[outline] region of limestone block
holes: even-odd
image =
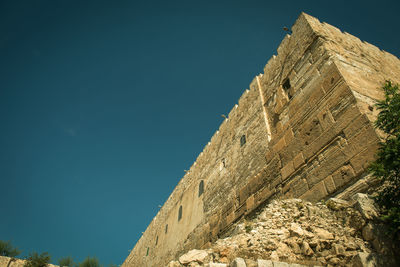
[[[257,261],[258,267],[274,267],[274,266],[271,260],[266,260],[258,259]]]
[[[355,173],[353,169],[350,165],[347,165],[340,168],[340,169],[336,171],[332,174],[332,178],[335,184],[336,189],[337,188],[341,187],[345,184],[349,182],[355,175]]]
[[[330,175],[324,179],[324,183],[326,188],[328,192],[328,194],[329,194],[333,193],[336,189],[336,187],[334,183],[333,179],[331,175]]]
[[[228,265],[224,263],[218,263],[210,262],[209,265],[209,267],[228,267]]]
[[[284,166],[281,170],[282,179],[284,180],[285,179],[291,174],[293,173],[295,169],[294,168],[293,161],[290,161],[289,163]]]
[[[246,267],[246,263],[245,263],[244,259],[240,258],[235,258],[231,264],[230,267]]]
[[[347,139],[350,139],[362,129],[371,123],[368,118],[365,114],[360,114],[360,116],[359,116],[353,120],[353,122],[343,129],[343,131]]]
[[[289,267],[289,264],[285,262],[273,262],[273,267]]]
[[[291,188],[294,193],[294,197],[298,197],[302,195],[309,190],[308,184],[306,180],[306,179],[299,177],[297,180],[292,183],[292,188]]]
[[[366,146],[359,145],[360,149],[365,148],[365,149],[361,151],[350,160],[350,162],[354,170],[356,175],[358,175],[365,171],[368,167],[371,162],[375,160],[375,154],[379,147],[379,143],[373,143],[364,147]]]
[[[293,132],[291,128],[290,128],[285,132],[284,137],[285,142],[288,146],[291,143],[294,137],[294,136]]]
[[[246,201],[246,208],[247,212],[251,211],[254,208],[255,204],[255,200],[254,195],[251,195]]]
[[[328,195],[327,191],[323,182],[324,181],[321,181],[300,197],[301,198],[308,201],[315,202],[322,199],[326,196]]]
[[[298,153],[294,158],[293,161],[294,165],[294,169],[296,169],[300,166],[305,162],[304,157],[302,152]]]
[[[273,195],[275,193],[275,189],[270,190],[269,188],[265,187],[264,188],[257,192],[255,196],[255,200],[257,204],[259,204],[263,202]]]
[[[335,121],[334,120],[332,115],[329,110],[329,109],[324,108],[326,109],[324,109],[318,113],[317,117],[321,124],[321,126],[323,129],[325,131],[330,128]]]
[[[203,262],[204,260],[208,255],[208,253],[204,250],[198,250],[194,249],[185,254],[180,257],[179,258],[179,262],[183,264],[188,264],[188,263],[196,261],[197,262]]]
[[[358,211],[362,214],[365,219],[370,220],[374,219],[378,216],[378,212],[374,204],[374,201],[368,195],[360,193],[357,193],[352,199],[356,201],[355,206]]]
[[[286,145],[286,143],[284,137],[283,137],[274,145],[273,150],[276,153],[283,149]]]

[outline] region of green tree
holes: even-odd
[[[84,261],[79,264],[79,267],[101,267],[101,266],[98,259],[95,257],[92,258],[88,256]]]
[[[400,97],[398,85],[394,85],[389,81],[384,83],[383,90],[386,97],[382,100],[377,102],[376,106],[379,111],[375,125],[379,129],[383,131],[385,135],[384,141],[379,144],[379,148],[377,152],[377,159],[370,165],[370,170],[373,175],[381,180],[382,184],[382,188],[378,193],[376,200],[383,210],[383,219],[390,223],[394,232],[400,233]]]
[[[62,267],[64,266],[73,267],[75,266],[75,264],[72,257],[68,256],[69,257],[60,258],[58,261],[59,266]]]
[[[14,257],[20,254],[21,253],[18,249],[13,247],[11,243],[11,241],[4,241],[0,240],[0,256],[3,256]]]
[[[34,252],[32,252],[26,259],[26,261],[24,265],[24,267],[46,267],[49,263],[51,258],[49,254],[46,252],[43,253],[39,255],[38,253]]]

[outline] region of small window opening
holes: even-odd
[[[289,78],[287,78],[282,85],[283,88],[286,92],[289,99],[289,100],[292,99],[293,95],[293,90],[289,90],[291,89],[291,86]]]
[[[147,247],[146,257],[147,256],[149,255],[149,247]]]
[[[159,237],[157,235],[155,244],[157,247],[158,243],[158,239]]]
[[[203,193],[204,191],[204,182],[205,181],[201,180],[199,186],[199,190],[198,194],[199,198]]]
[[[178,221],[180,221],[182,217],[182,206],[179,207],[178,216]]]
[[[165,235],[168,231],[168,224],[166,224],[165,229]]]
[[[243,146],[246,142],[246,136],[244,135],[242,135],[240,139],[240,145]]]
[[[291,87],[290,81],[288,77],[287,79],[285,79],[284,83],[282,84],[284,85],[282,85],[285,90],[289,90]]]

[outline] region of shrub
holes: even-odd
[[[75,264],[72,257],[68,256],[69,257],[60,258],[58,261],[59,266],[62,267],[64,266],[73,267],[75,266]]]
[[[3,256],[14,257],[20,254],[21,253],[18,249],[13,247],[11,243],[11,241],[4,241],[0,240],[0,256]]]
[[[49,254],[46,252],[43,253],[39,255],[38,253],[34,252],[33,251],[26,259],[26,263],[25,261],[24,267],[46,267],[49,263],[51,258]]]
[[[390,223],[392,230],[396,233],[400,233],[400,97],[398,85],[394,85],[389,81],[384,83],[383,90],[386,97],[382,100],[377,102],[376,106],[379,111],[375,125],[375,127],[383,131],[385,135],[384,141],[380,142],[376,160],[371,165],[369,169],[372,175],[380,179],[382,183],[382,189],[378,191],[377,202],[381,207],[383,211],[383,219]]]
[[[101,266],[97,258],[96,257],[90,258],[92,257],[87,257],[83,262],[79,264],[79,267],[101,267]]]

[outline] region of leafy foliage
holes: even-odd
[[[43,253],[39,255],[38,253],[34,252],[27,257],[24,267],[46,267],[49,263],[51,258],[49,254],[46,252]]]
[[[76,266],[74,262],[72,257],[68,256],[69,257],[60,258],[58,261],[59,266],[61,267],[65,266],[72,267]]]
[[[101,267],[101,266],[98,259],[95,257],[92,258],[88,256],[83,262],[79,264],[79,267]]]
[[[3,256],[14,257],[20,254],[21,253],[18,249],[13,247],[11,243],[11,241],[4,241],[0,240],[0,256]]]
[[[386,136],[384,142],[381,142],[377,153],[377,160],[370,165],[370,173],[381,180],[383,184],[382,189],[378,192],[377,201],[384,211],[383,219],[389,222],[395,232],[400,232],[400,97],[398,85],[393,85],[389,80],[382,86],[386,97],[375,105],[380,112],[379,113],[375,125],[376,127],[384,132]]]

